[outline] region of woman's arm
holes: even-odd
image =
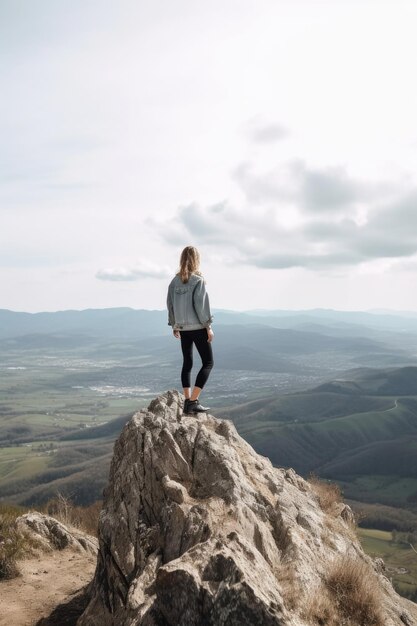
[[[194,289],[193,294],[193,303],[196,314],[199,320],[206,328],[210,328],[213,317],[211,313],[210,308],[209,297],[205,287],[205,282],[203,278],[197,282],[197,284]]]
[[[174,326],[175,322],[174,312],[172,300],[171,291],[170,286],[168,289],[167,299],[168,319],[168,325]]]

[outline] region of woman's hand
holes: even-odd
[[[208,337],[207,341],[210,342],[212,341],[214,337],[214,333],[212,329],[210,328],[208,328],[207,331]]]
[[[173,333],[176,338],[180,338],[180,331],[178,329],[174,329],[176,330],[173,330]]]

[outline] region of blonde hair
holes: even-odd
[[[197,249],[193,246],[188,246],[183,249],[180,258],[180,266],[179,270],[177,274],[181,279],[183,283],[187,283],[192,273],[202,276],[202,274],[199,270],[200,262],[200,255]]]

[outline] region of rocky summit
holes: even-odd
[[[196,626],[200,625],[325,626],[417,626],[417,606],[397,595],[385,574],[382,560],[374,561],[365,555],[356,536],[353,516],[349,508],[336,498],[324,497],[317,488],[290,469],[273,467],[269,459],[259,455],[237,433],[232,423],[207,414],[183,415],[184,396],[174,389],[154,399],[147,408],[135,414],[125,426],[116,443],[99,523],[99,551],[89,604],[77,622],[77,626]]]

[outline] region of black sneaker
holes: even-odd
[[[209,411],[210,407],[204,407],[200,404],[198,399],[194,400],[189,401],[187,409],[188,413],[196,413]]]
[[[183,413],[188,413],[188,408],[190,400],[189,398],[186,398],[184,402],[183,411]]]

